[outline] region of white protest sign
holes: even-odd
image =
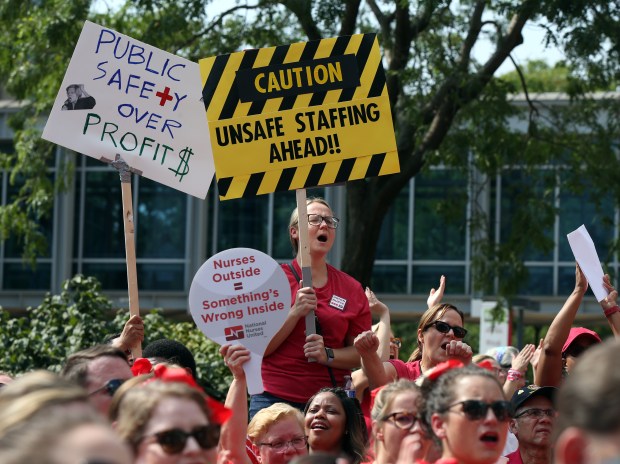
[[[480,311],[479,353],[486,353],[489,349],[500,346],[506,346],[510,344],[509,341],[510,334],[508,308],[502,306],[498,311],[496,308],[499,303],[492,301],[481,302]]]
[[[566,235],[576,260],[585,275],[592,290],[598,302],[607,297],[608,293],[603,284],[603,279],[604,273],[593,241],[584,224],[577,229]]]
[[[189,307],[194,321],[200,330],[211,340],[221,345],[227,343],[240,344],[251,351],[251,360],[244,365],[250,395],[264,391],[261,373],[261,366],[263,354],[269,342],[285,321],[290,308],[291,298],[290,286],[287,277],[279,264],[269,256],[257,250],[246,248],[235,248],[218,253],[205,262],[194,276],[189,295]]]
[[[214,164],[204,106],[202,102],[202,86],[198,64],[161,50],[110,29],[86,21],[43,133],[43,138],[57,144],[103,161],[113,161],[117,154],[138,174],[194,196],[204,198],[214,175]]]

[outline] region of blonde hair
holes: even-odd
[[[291,228],[297,228],[299,217],[298,208],[296,207],[292,212],[290,217],[288,229],[289,231],[289,237],[293,250],[295,256],[297,255],[299,247],[298,241],[291,236],[290,231]],[[307,206],[313,203],[319,203],[325,206],[331,210],[331,206],[327,202],[326,200],[320,197],[311,197],[306,199],[306,206]]]
[[[453,305],[443,303],[445,304],[437,304],[426,310],[421,317],[418,327],[417,333],[426,331],[432,323],[445,315],[448,310],[453,310],[457,312],[461,318],[462,323],[464,323],[464,313]],[[422,348],[418,337],[418,342],[417,346],[407,361],[409,362],[417,361],[422,359]]]
[[[251,441],[255,444],[266,434],[269,428],[280,421],[287,419],[293,419],[297,421],[302,431],[304,430],[304,417],[300,410],[286,403],[276,403],[257,412],[248,425],[247,434]]]
[[[87,392],[83,388],[68,380],[60,377],[56,374],[46,371],[36,371],[24,375],[4,387],[0,396],[0,436],[12,428],[25,422],[41,410],[49,410],[54,407],[64,407],[69,404],[78,403],[89,405]]]
[[[210,412],[206,404],[206,395],[200,391],[181,382],[167,382],[157,380],[128,389],[122,397],[118,406],[117,432],[130,446],[135,453],[140,441],[156,407],[164,398],[179,398],[194,401],[210,422],[212,422]]]

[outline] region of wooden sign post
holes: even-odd
[[[116,159],[111,164],[119,173],[121,183],[125,246],[129,305],[130,317],[140,313],[138,291],[136,263],[135,242],[135,232],[133,211],[131,182],[132,170],[122,158],[117,154]],[[134,360],[142,356],[141,344],[132,348],[132,354]]]

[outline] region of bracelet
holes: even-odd
[[[604,315],[607,317],[609,317],[613,314],[617,312],[620,312],[620,306],[616,305],[615,305],[604,310]]]
[[[510,381],[514,381],[523,378],[523,373],[518,370],[514,369],[509,369],[507,375],[507,380]]]

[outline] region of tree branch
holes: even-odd
[[[525,78],[519,65],[515,61],[512,55],[509,53],[508,57],[512,62],[519,77],[524,94],[527,102],[530,109],[529,114],[529,124],[531,125],[533,121],[534,115],[538,116],[539,114],[538,110],[530,98]]]
[[[346,2],[345,13],[342,21],[341,28],[339,34],[341,36],[352,35],[355,31],[361,0],[347,0]]]
[[[280,0],[280,3],[291,11],[297,18],[301,26],[309,40],[318,40],[322,38],[322,34],[312,16],[312,9],[311,11],[312,2],[308,0]]]
[[[196,34],[192,35],[177,48],[177,51],[189,46],[202,37],[210,32],[217,27],[222,25],[223,20],[229,15],[234,12],[238,10],[244,9],[248,10],[257,9],[262,7],[262,5],[258,4],[256,5],[239,5],[232,7],[225,11],[221,13],[207,26],[202,30]]]
[[[394,18],[394,13],[387,16],[383,13],[377,4],[375,0],[366,0],[366,2],[369,6],[377,21],[381,30],[383,37],[384,46],[391,48],[391,44],[388,44],[388,42],[391,38],[391,24]]]

